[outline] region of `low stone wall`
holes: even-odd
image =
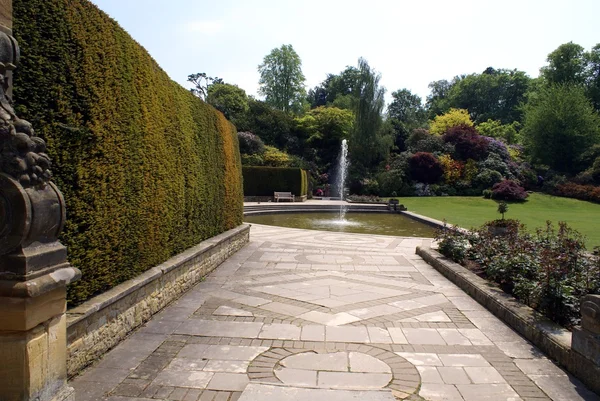
[[[509,325],[520,334],[539,348],[549,357],[553,359],[568,371],[578,378],[592,390],[600,395],[600,367],[581,354],[573,350],[571,346],[572,334],[561,326],[551,321],[531,308],[523,304],[491,283],[481,278],[462,266],[450,260],[431,248],[417,247],[416,253],[437,270],[496,316]]]
[[[72,376],[97,359],[124,339],[130,332],[149,320],[152,316],[191,288],[209,273],[248,242],[250,226],[245,224],[211,238],[128,281],[102,294],[67,312],[68,374]]]

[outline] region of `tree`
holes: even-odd
[[[305,78],[301,68],[301,60],[291,45],[282,45],[281,48],[273,49],[264,59],[262,64],[257,67],[260,74],[259,87],[259,94],[264,95],[266,103],[277,109],[287,112],[299,112],[302,108],[302,101],[305,96],[304,84]]]
[[[584,56],[587,62],[586,80],[587,94],[588,97],[591,101],[597,111],[600,111],[600,43],[594,46],[591,51],[585,54]]]
[[[464,109],[450,109],[448,112],[442,115],[436,116],[430,125],[430,131],[432,134],[441,135],[443,134],[450,128],[461,125],[472,126],[474,125],[471,119],[468,111]]]
[[[360,58],[358,64],[359,75],[355,87],[353,98],[353,109],[355,116],[355,123],[349,144],[353,167],[367,169],[375,162],[386,157],[393,139],[386,129],[391,127],[383,125],[382,113],[385,103],[384,99],[385,88],[379,86],[380,75],[370,67],[366,60]]]
[[[452,86],[452,83],[446,80],[440,80],[431,82],[428,86],[432,92],[427,96],[426,101],[426,107],[428,111],[428,117],[431,119],[448,111],[450,107],[448,101],[448,95],[450,90]]]
[[[239,131],[249,131],[260,137],[266,145],[276,146],[282,149],[288,149],[296,147],[295,138],[292,134],[293,118],[288,114],[282,111],[274,109],[264,102],[250,98],[248,101],[249,109],[242,118],[236,119],[236,126]]]
[[[248,98],[244,90],[235,85],[220,83],[216,83],[208,86],[206,101],[224,114],[226,118],[234,122],[245,114],[249,109]]]
[[[451,108],[467,109],[475,123],[480,123],[491,119],[498,120],[503,124],[509,124],[515,121],[520,121],[522,116],[520,105],[524,100],[531,80],[524,72],[516,70],[498,69],[488,67],[483,73],[466,75],[454,78],[452,85],[447,94],[447,103]]]
[[[355,87],[359,79],[360,72],[356,67],[348,66],[345,70],[338,74],[328,74],[326,79],[318,86],[310,90],[307,98],[312,108],[320,106],[331,105],[339,108],[348,109],[352,109],[352,103],[350,99],[355,95]]]
[[[585,82],[586,64],[584,57],[584,48],[580,45],[570,42],[561,45],[555,50],[548,55],[547,60],[549,65],[541,68],[541,74],[549,83],[554,84],[567,83],[582,84]]]
[[[208,86],[215,83],[222,84],[224,83],[222,79],[217,77],[210,77],[205,73],[197,73],[188,75],[188,82],[194,83],[194,87],[189,90],[195,95],[204,100],[206,99],[208,92]]]
[[[296,118],[297,130],[302,131],[307,138],[306,143],[309,147],[315,150],[316,160],[320,167],[327,170],[338,155],[342,140],[348,138],[352,130],[354,122],[354,116],[352,112],[334,107],[325,107],[321,106],[307,112],[304,116]]]
[[[522,132],[525,146],[534,162],[543,163],[560,172],[575,173],[581,169],[579,161],[582,154],[593,145],[600,143],[600,118],[585,95],[584,90],[581,86],[570,84],[554,84],[541,88],[531,100],[524,106],[524,124]]]
[[[419,96],[413,94],[407,89],[401,89],[392,93],[393,100],[388,107],[387,113],[395,133],[395,144],[399,151],[406,150],[405,142],[412,130],[423,126],[427,123],[426,112]]]

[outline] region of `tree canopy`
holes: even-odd
[[[299,112],[302,108],[302,102],[305,97],[305,92],[304,85],[305,77],[301,69],[302,63],[300,58],[291,45],[283,45],[279,48],[275,48],[264,58],[263,63],[258,66],[258,70],[260,74],[259,86],[259,94],[264,95],[266,103],[275,108],[287,112]]]
[[[549,85],[540,89],[535,98],[524,107],[524,119],[523,136],[526,147],[534,161],[545,164],[560,172],[575,173],[582,169],[579,163],[580,157],[592,145],[600,143],[600,119],[585,95],[584,89],[580,86],[566,83]]]

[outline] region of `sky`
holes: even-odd
[[[250,95],[257,96],[259,75],[257,67],[271,50],[290,43],[301,58],[307,90],[321,83],[329,73],[337,74],[350,65],[356,66],[360,56],[382,75],[380,83],[387,89],[386,101],[390,102],[391,92],[405,88],[425,99],[429,93],[428,84],[433,81],[452,78],[461,74],[480,73],[488,67],[523,70],[531,77],[537,77],[540,68],[546,64],[547,55],[561,44],[573,41],[588,50],[600,41],[600,0],[472,0],[360,0],[299,0],[91,0],[113,18],[138,42],[148,51],[172,79],[188,88],[187,75],[198,72],[223,78],[225,82],[238,85]]]

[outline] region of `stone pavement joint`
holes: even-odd
[[[598,397],[547,359],[544,355],[414,254],[416,245],[430,245],[431,239],[323,232],[252,225],[250,244],[224,263],[203,281],[71,382],[76,391],[77,401],[100,400],[108,401],[163,400],[186,401],[323,401],[469,400],[570,400],[599,401]]]

